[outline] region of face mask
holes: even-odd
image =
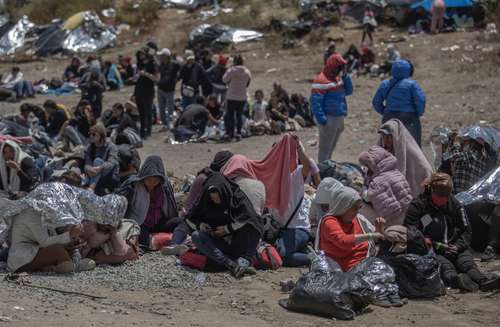
[[[439,208],[444,207],[448,202],[448,197],[440,196],[435,194],[431,194],[433,195],[431,196],[433,204],[437,206]]]

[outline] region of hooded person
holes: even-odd
[[[16,142],[9,140],[5,140],[0,147],[0,191],[2,191],[11,198],[17,198],[30,191],[35,187],[38,182],[40,177],[34,161],[28,154],[22,151],[22,150]]]
[[[5,238],[10,245],[8,263],[10,271],[38,271],[44,269],[60,273],[89,270],[95,268],[95,261],[88,259],[73,263],[66,246],[78,248],[82,246],[82,230],[81,222],[85,220],[114,228],[118,227],[126,209],[127,203],[125,198],[114,194],[102,197],[96,196],[93,192],[61,183],[46,183],[39,186],[23,199],[16,201],[11,201],[3,206],[0,218],[7,223],[7,228],[0,236],[0,244]]]
[[[431,175],[433,171],[431,166],[424,154],[414,139],[410,134],[402,122],[396,119],[391,119],[382,125],[379,131],[380,134],[379,145],[396,157],[398,170],[404,175],[410,187],[412,196],[415,198],[423,191],[422,183]]]
[[[138,174],[129,178],[119,189],[117,193],[126,197],[128,201],[128,207],[125,217],[134,221],[140,226],[141,230],[139,241],[140,245],[150,249],[156,249],[154,235],[158,233],[172,233],[177,226],[181,221],[178,215],[177,204],[174,196],[174,192],[169,180],[166,175],[162,159],[158,156],[153,155],[146,158]]]
[[[353,86],[351,78],[346,72],[346,61],[338,54],[333,54],[328,59],[321,73],[315,77],[312,85],[311,98],[311,105],[314,116],[318,124],[319,132],[319,143],[318,162],[321,163],[326,160],[330,159],[342,132],[344,128],[344,119],[347,114],[348,106],[345,98],[353,93]]]
[[[435,173],[430,177],[423,193],[413,200],[408,209],[404,223],[408,230],[416,230],[421,232],[436,254],[441,267],[441,276],[445,285],[465,291],[473,292],[478,290],[489,291],[500,288],[500,277],[489,278],[479,270],[470,251],[471,234],[472,232],[465,208],[459,202],[452,193],[453,185],[451,177],[444,173]]]
[[[368,169],[367,175],[365,179],[366,193],[366,199],[368,203],[372,205],[377,215],[371,221],[378,217],[383,217],[386,221],[388,226],[402,225],[406,211],[412,199],[411,190],[407,181],[403,174],[397,169],[397,161],[395,157],[380,146],[371,146],[368,150],[363,152],[359,157],[359,162]]]
[[[332,194],[337,191],[344,186],[341,182],[331,177],[325,177],[320,183],[313,198],[309,214],[309,219],[311,224],[311,228],[313,235],[315,235],[320,221],[325,216],[329,209],[329,205],[331,201]]]
[[[382,124],[391,119],[398,119],[404,124],[419,146],[421,146],[421,128],[420,117],[425,113],[426,97],[424,92],[416,81],[412,79],[414,67],[408,60],[400,59],[395,62],[392,66],[392,79],[383,81],[376,92],[373,98],[372,103],[374,110],[382,116]]]
[[[198,250],[218,264],[228,269],[236,277],[241,277],[246,274],[252,274],[256,273],[250,266],[263,233],[264,225],[262,218],[255,210],[254,206],[244,192],[240,189],[238,185],[219,173],[212,173],[205,182],[202,195],[197,205],[186,217],[186,222],[194,232],[192,234],[192,240]]]
[[[348,271],[364,259],[375,255],[375,241],[383,239],[383,236],[368,220],[358,213],[359,210],[362,205],[362,200],[358,192],[351,188],[347,187],[340,187],[330,191],[330,200],[328,212],[322,219],[319,224],[315,242],[315,250],[322,251],[330,258],[336,261],[344,271]]]

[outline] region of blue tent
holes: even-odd
[[[444,0],[444,2],[447,8],[457,8],[468,7],[472,7],[474,3],[472,0]],[[417,3],[411,5],[411,8],[414,9],[421,7],[428,11],[431,11],[433,0],[424,0]]]

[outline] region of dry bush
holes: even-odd
[[[159,2],[155,0],[144,0],[140,2],[138,7],[134,7],[136,1],[129,1],[125,2],[118,8],[117,13],[117,21],[136,27],[140,26],[142,31],[150,31],[155,27],[154,22],[158,21],[159,15],[159,10],[161,10],[161,6]]]

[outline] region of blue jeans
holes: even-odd
[[[182,96],[182,100],[181,104],[183,109],[185,109],[190,105],[194,103],[196,98],[194,95],[194,97],[190,97]]]
[[[160,118],[163,124],[163,125],[168,126],[168,124],[172,119],[174,111],[174,100],[175,93],[174,91],[170,92],[165,92],[159,89],[158,90],[158,107],[160,114]]]
[[[14,91],[15,91],[18,97],[31,96],[29,97],[34,96],[35,92],[33,87],[31,83],[25,80],[23,80],[19,82],[14,86]]]
[[[307,245],[310,239],[310,234],[306,230],[298,228],[289,228],[280,232],[280,236],[276,242],[277,249],[283,261],[284,266],[291,267],[308,266],[311,261],[307,253]]]
[[[418,116],[414,113],[407,112],[385,111],[383,116],[382,123],[384,123],[391,119],[396,119],[400,120],[409,132],[413,137],[419,146],[421,148],[421,136],[422,132],[420,120]]]
[[[101,172],[92,177],[87,177],[86,184],[89,185],[97,185],[103,174],[102,170]],[[100,158],[96,158],[93,162],[93,167],[98,167],[104,164],[104,160]]]

